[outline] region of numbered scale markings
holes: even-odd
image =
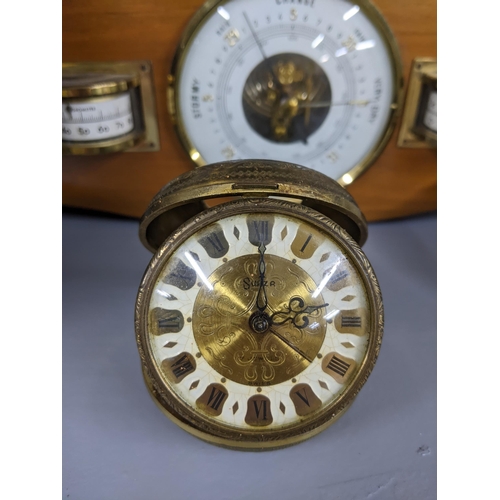
[[[395,111],[398,107],[401,64],[395,40],[379,12],[368,1],[307,0],[300,2],[257,0],[207,2],[205,16],[195,16],[184,34],[172,71],[172,113],[183,143],[193,161],[200,165],[217,161],[251,158],[263,158],[294,162],[317,170],[344,184],[349,184],[375,159],[388,139],[394,125]]]
[[[161,378],[187,406],[223,424],[238,429],[278,429],[295,424],[334,403],[342,394],[356,375],[366,355],[369,337],[370,309],[365,287],[357,269],[338,245],[326,234],[307,223],[286,215],[255,214],[230,216],[210,225],[185,241],[176,249],[159,275],[150,299],[147,332],[151,351]]]
[[[125,94],[98,99],[90,99],[83,102],[74,101],[62,103],[62,135],[63,141],[79,142],[104,140],[119,137],[134,130],[134,121],[130,93]]]

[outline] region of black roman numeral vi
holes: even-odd
[[[255,411],[256,417],[259,419],[263,420],[267,420],[267,400],[255,401],[254,399],[253,403]],[[260,415],[262,411],[262,417],[261,419]]]

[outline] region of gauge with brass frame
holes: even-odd
[[[157,151],[159,147],[159,138],[153,84],[151,62],[144,60],[136,61],[119,61],[62,63],[62,151],[64,155],[91,155],[121,152]]]
[[[382,298],[374,271],[358,244],[366,239],[366,221],[351,196],[336,181],[307,168],[280,162],[250,160],[209,165],[184,174],[166,185],[152,201],[140,223],[140,238],[147,248],[156,252],[146,271],[138,293],[135,322],[137,340],[144,377],[153,399],[167,416],[190,433],[214,444],[239,449],[268,449],[291,445],[313,436],[335,421],[351,404],[373,369],[380,348],[383,328]],[[237,199],[208,208],[204,207],[205,199],[225,197],[230,193]]]
[[[402,96],[401,60],[395,39],[381,14],[369,1],[306,0],[299,3],[280,0],[209,0],[192,18],[181,38],[169,77],[168,98],[169,110],[181,141],[193,161],[198,165],[224,160],[255,158],[282,160],[301,164],[326,174],[344,185],[349,184],[369,166],[382,151],[392,132]]]

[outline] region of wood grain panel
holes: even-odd
[[[192,164],[178,141],[166,112],[166,81],[177,42],[189,19],[202,4],[202,0],[184,0],[180,2],[168,0],[90,0],[85,1],[63,0],[63,62],[130,60],[149,59],[153,65],[161,146],[161,151],[150,153],[119,153],[97,156],[63,157],[63,177],[62,197],[64,205],[104,211],[140,218],[151,199],[164,184],[178,175],[191,169]],[[379,220],[411,215],[436,209],[436,150],[406,149],[396,147],[399,124],[379,160],[348,188],[369,220]],[[378,0],[376,4],[390,25],[399,43],[404,68],[405,92],[412,60],[416,57],[436,57],[436,1]]]

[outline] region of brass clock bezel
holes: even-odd
[[[379,353],[383,331],[383,309],[381,293],[375,274],[369,262],[356,242],[337,224],[315,210],[289,201],[265,198],[248,198],[230,202],[210,208],[186,222],[173,233],[160,247],[148,266],[140,286],[136,304],[135,319],[136,339],[140,355],[144,377],[149,390],[155,401],[165,414],[188,432],[208,442],[230,448],[253,450],[273,449],[291,445],[309,438],[318,433],[336,420],[351,404],[371,372]],[[370,335],[366,354],[355,377],[351,380],[336,401],[319,410],[312,416],[304,419],[299,423],[291,424],[280,430],[267,430],[260,427],[254,431],[239,429],[218,422],[191,408],[167,387],[153,359],[148,338],[147,323],[149,305],[154,286],[164,266],[178,246],[206,226],[227,216],[252,213],[257,211],[263,213],[276,213],[293,217],[310,224],[333,239],[346,254],[359,273],[365,287],[371,311]]]
[[[393,88],[389,115],[385,131],[377,142],[362,160],[348,171],[343,173],[340,179],[334,179],[342,186],[349,185],[370,167],[381,154],[393,133],[402,107],[404,81],[403,76],[403,65],[398,45],[396,39],[383,15],[370,0],[360,0],[356,3],[380,33],[392,62],[393,76],[392,80]],[[182,35],[173,58],[170,73],[167,78],[167,110],[173,124],[174,129],[183,147],[195,165],[199,167],[207,164],[207,162],[195,147],[186,130],[180,115],[177,111],[180,107],[179,98],[179,74],[182,68],[185,57],[191,46],[194,39],[204,22],[216,9],[219,5],[226,4],[229,0],[207,0],[189,21]]]

